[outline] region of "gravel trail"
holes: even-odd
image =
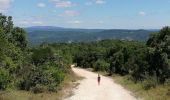
[[[80,84],[77,88],[73,90],[74,94],[74,95],[70,97],[65,99],[66,100],[138,100],[134,97],[133,97],[129,91],[124,89],[121,85],[114,83],[114,81],[110,78],[103,76],[101,76],[101,83],[102,84],[98,85],[97,80],[97,74],[86,70],[84,69],[79,68],[75,68],[73,67],[72,69],[76,74],[85,78],[85,79],[79,81]]]

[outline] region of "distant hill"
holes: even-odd
[[[41,31],[52,30],[58,30],[62,29],[60,30],[65,29],[61,27],[49,26],[33,26],[31,27],[26,28],[24,29],[28,32],[39,31],[37,30]]]
[[[157,31],[158,30],[137,30],[119,29],[80,29],[66,28],[50,26],[36,26],[32,27],[25,28],[26,32],[27,30],[29,43],[31,45],[38,45],[44,42],[52,43],[57,42],[83,42],[96,41],[106,39],[114,39],[129,40],[144,41],[148,38],[150,33]]]

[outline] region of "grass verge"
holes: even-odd
[[[159,85],[154,88],[148,89],[150,90],[146,90],[143,88],[143,84],[141,83],[135,83],[128,78],[128,76],[122,76],[124,77],[117,75],[113,75],[113,78],[116,83],[120,84],[125,88],[132,92],[135,96],[135,97],[139,98],[143,100],[170,100],[170,87],[167,85]]]

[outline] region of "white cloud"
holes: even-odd
[[[103,4],[107,2],[104,0],[95,0],[95,3],[98,4]]]
[[[76,20],[74,21],[69,21],[66,23],[73,24],[81,24],[82,22],[83,21]]]
[[[84,4],[88,6],[93,5],[93,2],[87,2]]]
[[[44,22],[43,21],[39,21],[28,19],[30,20],[21,20],[16,23],[20,26],[26,26],[33,25],[31,26],[36,25],[34,26],[39,25],[44,25]]]
[[[11,4],[11,2],[14,0],[0,0],[0,12],[4,12],[8,10]]]
[[[25,20],[21,21],[20,20],[19,24],[24,25],[30,24],[29,23],[29,22]]]
[[[38,3],[37,6],[41,8],[45,7],[47,5],[44,3]]]
[[[90,1],[85,3],[85,5],[89,6],[94,4],[101,5],[106,3],[106,0],[92,0]]]
[[[139,14],[141,16],[145,16],[147,14],[143,11],[140,11]]]
[[[65,12],[59,15],[60,16],[69,17],[73,17],[78,15],[79,13],[77,11],[71,10],[65,10],[67,11],[63,11]]]
[[[49,0],[52,1],[55,5],[56,7],[61,8],[66,8],[71,7],[77,5],[71,2],[72,1],[64,0]]]

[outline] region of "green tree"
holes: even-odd
[[[97,71],[107,71],[108,72],[110,64],[106,62],[106,61],[102,59],[103,60],[99,59],[94,63],[94,70]]]
[[[10,39],[8,39],[12,41],[11,42],[15,45],[19,47],[23,50],[27,47],[26,33],[22,28],[16,27],[12,30],[12,35]]]
[[[10,79],[9,72],[4,69],[0,68],[0,90],[2,90],[6,89],[10,82]]]

